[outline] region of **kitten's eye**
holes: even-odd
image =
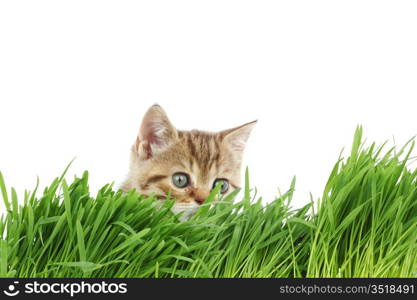
[[[172,177],[172,181],[175,186],[179,188],[184,188],[189,185],[189,177],[187,174],[183,173],[175,173]]]
[[[213,190],[218,184],[220,184],[222,185],[220,191],[220,193],[224,194],[225,193],[229,190],[229,183],[227,179],[216,179],[214,182],[213,186]]]

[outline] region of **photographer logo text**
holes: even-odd
[[[83,281],[79,283],[72,283],[56,282],[52,283],[40,282],[36,281],[25,283],[23,287],[19,289],[19,282],[15,281],[14,283],[9,285],[7,289],[2,292],[9,297],[14,297],[21,293],[26,294],[65,294],[73,297],[79,294],[127,294],[127,283],[108,283],[104,281],[97,283],[91,283]]]

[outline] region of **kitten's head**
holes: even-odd
[[[220,192],[225,196],[240,186],[242,156],[245,144],[256,121],[231,129],[215,133],[204,132],[196,130],[188,131],[179,131],[172,125],[163,109],[158,105],[154,105],[148,110],[143,119],[135,144],[132,146],[130,168],[127,180],[122,186],[123,190],[135,189],[145,195],[154,195],[161,200],[165,200],[168,193],[176,201],[173,207],[174,213],[183,212],[183,220],[193,214],[209,195],[214,186],[218,184],[222,185]]]

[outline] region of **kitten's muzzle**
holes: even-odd
[[[202,189],[194,189],[192,193],[192,195],[196,203],[200,204],[199,205],[203,204],[210,194],[210,190]]]
[[[202,205],[204,203],[205,199],[195,199],[196,202],[200,205]]]

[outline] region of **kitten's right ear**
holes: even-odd
[[[158,105],[156,104],[149,108],[144,117],[141,125],[135,145],[135,150],[141,159],[147,159],[152,158],[155,154],[164,150],[178,137],[178,132],[169,120],[164,110]]]
[[[246,143],[253,128],[257,122],[258,121],[252,121],[254,122],[247,123],[238,127],[223,131],[221,134],[223,136],[224,140],[231,150],[237,154],[241,157],[242,153],[244,150]]]

